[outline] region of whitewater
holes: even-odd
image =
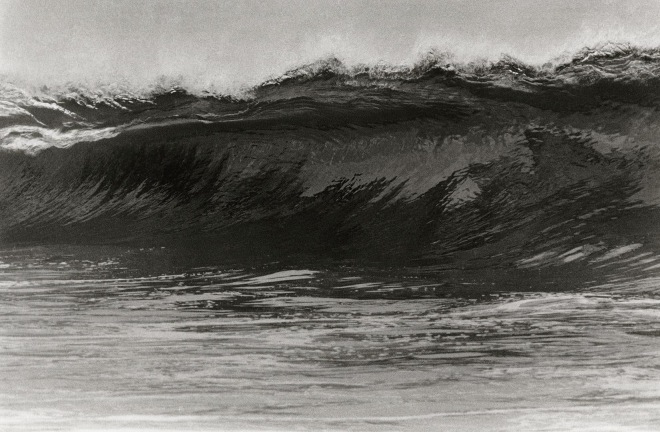
[[[533,66],[506,55],[497,60],[456,61],[453,54],[433,50],[411,65],[349,64],[330,56],[233,92],[185,85],[185,80],[164,79],[140,88],[126,83],[33,85],[5,76],[0,84],[0,395],[0,425],[9,430],[536,430],[656,430],[660,425],[660,223],[660,49],[608,42]]]

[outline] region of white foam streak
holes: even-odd
[[[99,129],[76,129],[68,131],[55,130],[43,127],[33,126],[15,126],[0,129],[0,149],[11,151],[19,151],[31,155],[35,155],[44,150],[51,147],[62,148],[68,148],[79,142],[89,142],[116,137],[120,132],[120,128],[110,127]]]
[[[602,256],[593,260],[592,262],[600,262],[609,260],[615,258],[633,251],[641,247],[643,244],[636,243],[634,244],[628,245],[615,248],[610,251]]]
[[[10,118],[23,117],[27,117],[31,119],[36,122],[39,122],[33,115],[23,108],[11,102],[5,101],[0,100],[0,117]]]

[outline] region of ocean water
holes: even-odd
[[[7,430],[332,430],[652,431],[660,429],[660,176],[659,53],[634,47],[609,45],[580,53],[564,62],[536,69],[508,59],[489,65],[446,65],[442,57],[430,57],[411,68],[347,68],[334,59],[302,67],[236,96],[191,93],[183,88],[130,91],[120,88],[25,89],[3,82],[0,133],[0,428]]]
[[[660,296],[657,277],[626,284],[562,287],[561,292],[500,290],[497,285],[465,295],[446,295],[447,287],[436,280],[363,269],[222,269],[198,269],[195,273],[139,277],[97,277],[120,264],[122,259],[81,263],[73,257],[54,260],[35,259],[27,266],[5,264],[2,287],[2,427],[6,430],[558,430],[654,430],[660,422]]]

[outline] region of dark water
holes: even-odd
[[[10,430],[156,429],[161,430],[655,430],[660,428],[660,175],[659,53],[622,45],[580,52],[568,61],[535,69],[508,59],[489,65],[446,65],[441,56],[430,56],[412,68],[347,68],[333,59],[304,67],[234,97],[191,93],[179,88],[129,94],[121,89],[23,89],[3,83],[0,128],[0,293],[2,428]]]

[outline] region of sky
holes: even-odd
[[[0,0],[0,74],[46,83],[61,81],[109,81],[120,78],[137,82],[153,80],[160,76],[181,77],[204,84],[214,83],[224,86],[255,83],[301,64],[334,55],[349,64],[385,62],[396,64],[409,64],[431,48],[453,52],[459,60],[486,58],[496,59],[505,53],[530,63],[543,63],[561,54],[606,41],[630,42],[644,46],[660,46],[660,0],[300,0]]]

